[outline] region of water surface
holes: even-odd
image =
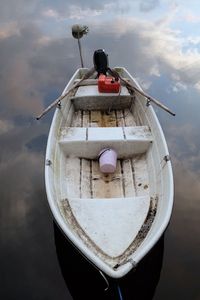
[[[30,3],[9,1],[1,3],[0,56],[1,74],[0,81],[0,186],[1,204],[0,217],[1,299],[81,299],[89,298],[94,299],[118,299],[117,288],[114,282],[110,281],[111,289],[104,293],[105,284],[98,272],[77,255],[63,238],[53,221],[47,202],[44,184],[44,158],[47,139],[53,112],[44,117],[41,121],[36,121],[35,116],[56,97],[61,93],[66,83],[80,65],[77,43],[71,36],[71,25],[78,22],[89,25],[90,33],[81,40],[85,65],[91,68],[93,51],[103,47],[109,55],[110,66],[124,66],[136,77],[145,91],[157,98],[177,113],[175,118],[155,107],[156,112],[165,134],[173,165],[175,192],[173,213],[170,224],[163,238],[154,250],[138,268],[137,272],[131,274],[120,283],[121,289],[124,299],[151,299],[158,300],[188,299],[193,300],[200,299],[199,280],[200,258],[200,226],[200,183],[200,140],[199,136],[200,120],[199,116],[200,106],[200,84],[199,23],[199,7],[196,1],[175,1],[136,1],[112,2],[108,0],[100,1],[42,1],[34,0]],[[95,296],[90,289],[95,286]]]

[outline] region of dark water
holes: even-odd
[[[200,133],[200,92],[199,88],[200,60],[197,25],[191,21],[196,19],[191,17],[199,10],[194,1],[190,1],[190,17],[186,18],[188,8],[186,2],[176,1],[176,7],[165,1],[129,1],[125,2],[97,1],[21,1],[9,1],[1,2],[0,20],[0,164],[0,299],[49,299],[119,299],[116,282],[110,279],[110,289],[104,293],[105,283],[99,273],[77,254],[64,238],[53,222],[46,198],[44,183],[44,157],[47,138],[53,112],[38,122],[34,117],[56,97],[60,94],[66,83],[80,64],[79,60],[77,42],[71,38],[71,25],[78,22],[89,25],[90,31],[88,35],[81,40],[85,65],[92,66],[92,57],[94,49],[103,48],[108,52],[110,66],[124,66],[136,77],[147,92],[162,101],[177,113],[175,118],[155,107],[156,112],[164,131],[172,160],[175,186],[174,208],[170,224],[163,238],[139,266],[135,273],[131,273],[119,282],[124,299],[139,299],[169,300],[182,299],[199,300],[200,256]]]
[[[133,271],[126,276],[119,280],[115,280],[107,277],[109,284],[109,288],[106,290],[108,286],[106,282],[102,277],[97,269],[90,265],[86,259],[82,257],[78,251],[74,251],[74,249],[70,243],[66,239],[55,223],[54,225],[54,229],[56,250],[63,277],[74,300],[75,299],[120,299],[120,293],[118,289],[120,289],[123,299],[153,299],[153,296],[160,277],[163,258],[164,242],[164,235],[152,250],[138,266],[137,270]]]

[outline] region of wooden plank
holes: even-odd
[[[99,170],[99,165],[98,161],[94,160],[92,160],[92,197],[95,198],[106,198],[107,190],[106,191],[107,187],[106,184],[102,177],[102,175]]]
[[[82,159],[81,160],[81,198],[91,198],[91,175],[90,160]]]
[[[80,110],[76,111],[75,110],[73,117],[71,127],[82,127],[82,111]]]
[[[124,115],[122,110],[116,110],[116,122],[118,127],[124,127],[125,125]]]
[[[122,179],[121,168],[120,163],[118,160],[116,170],[114,174],[105,174],[101,173],[99,169],[99,165],[98,161],[93,160],[92,163],[92,190],[93,198],[115,198],[122,197],[124,196],[123,192]]]
[[[90,114],[88,110],[84,110],[83,113],[83,125],[82,123],[83,127],[89,127],[90,120],[89,122],[90,118]]]
[[[117,125],[116,119],[116,115],[114,110],[113,110],[111,111],[109,112],[111,113],[103,112],[102,115],[102,127],[116,127]]]
[[[149,181],[147,167],[146,158],[144,154],[142,155],[138,155],[133,159],[132,160],[132,164],[134,171],[134,180],[136,191],[136,196],[148,196],[149,194]]]
[[[122,180],[122,174],[121,165],[119,160],[117,160],[117,165],[115,173],[114,173],[108,176],[112,177],[111,178],[109,185],[110,185],[110,190],[112,190],[112,197],[124,197],[123,185]]]
[[[124,109],[124,116],[125,122],[125,126],[136,126],[136,123],[133,116],[132,111],[131,113],[130,109]]]
[[[72,197],[76,197],[80,198],[80,159],[78,158],[67,158],[66,161],[66,182],[67,188],[66,186],[68,198],[69,197],[72,198]]]
[[[131,159],[125,159],[123,160],[122,161],[123,178],[123,182],[124,192],[125,197],[131,197],[136,195],[136,193],[133,179],[133,175],[132,168]]]
[[[90,126],[93,127],[101,127],[102,125],[101,126],[102,120],[102,116],[101,111],[97,111],[93,110],[95,111],[91,111],[91,115]]]

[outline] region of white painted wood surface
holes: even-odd
[[[142,126],[133,128],[129,127],[125,128],[121,127],[109,127],[105,128],[101,127],[94,127],[84,128],[74,127],[63,129],[61,135],[59,142],[66,156],[73,155],[79,157],[83,157],[88,159],[92,159],[97,158],[101,150],[105,148],[111,148],[115,149],[117,153],[119,158],[129,158],[133,155],[143,153],[147,151],[151,144],[153,138],[147,126],[141,127]]]
[[[149,197],[137,197],[133,198],[125,197],[127,198],[93,199],[68,199],[74,216],[84,231],[97,246],[103,252],[111,257],[118,257],[126,250],[137,235],[146,218],[149,209],[150,201]]]

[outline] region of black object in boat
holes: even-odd
[[[108,70],[108,56],[103,49],[100,49],[95,51],[93,57],[94,67],[98,74],[98,76],[101,74],[107,75],[106,74]]]

